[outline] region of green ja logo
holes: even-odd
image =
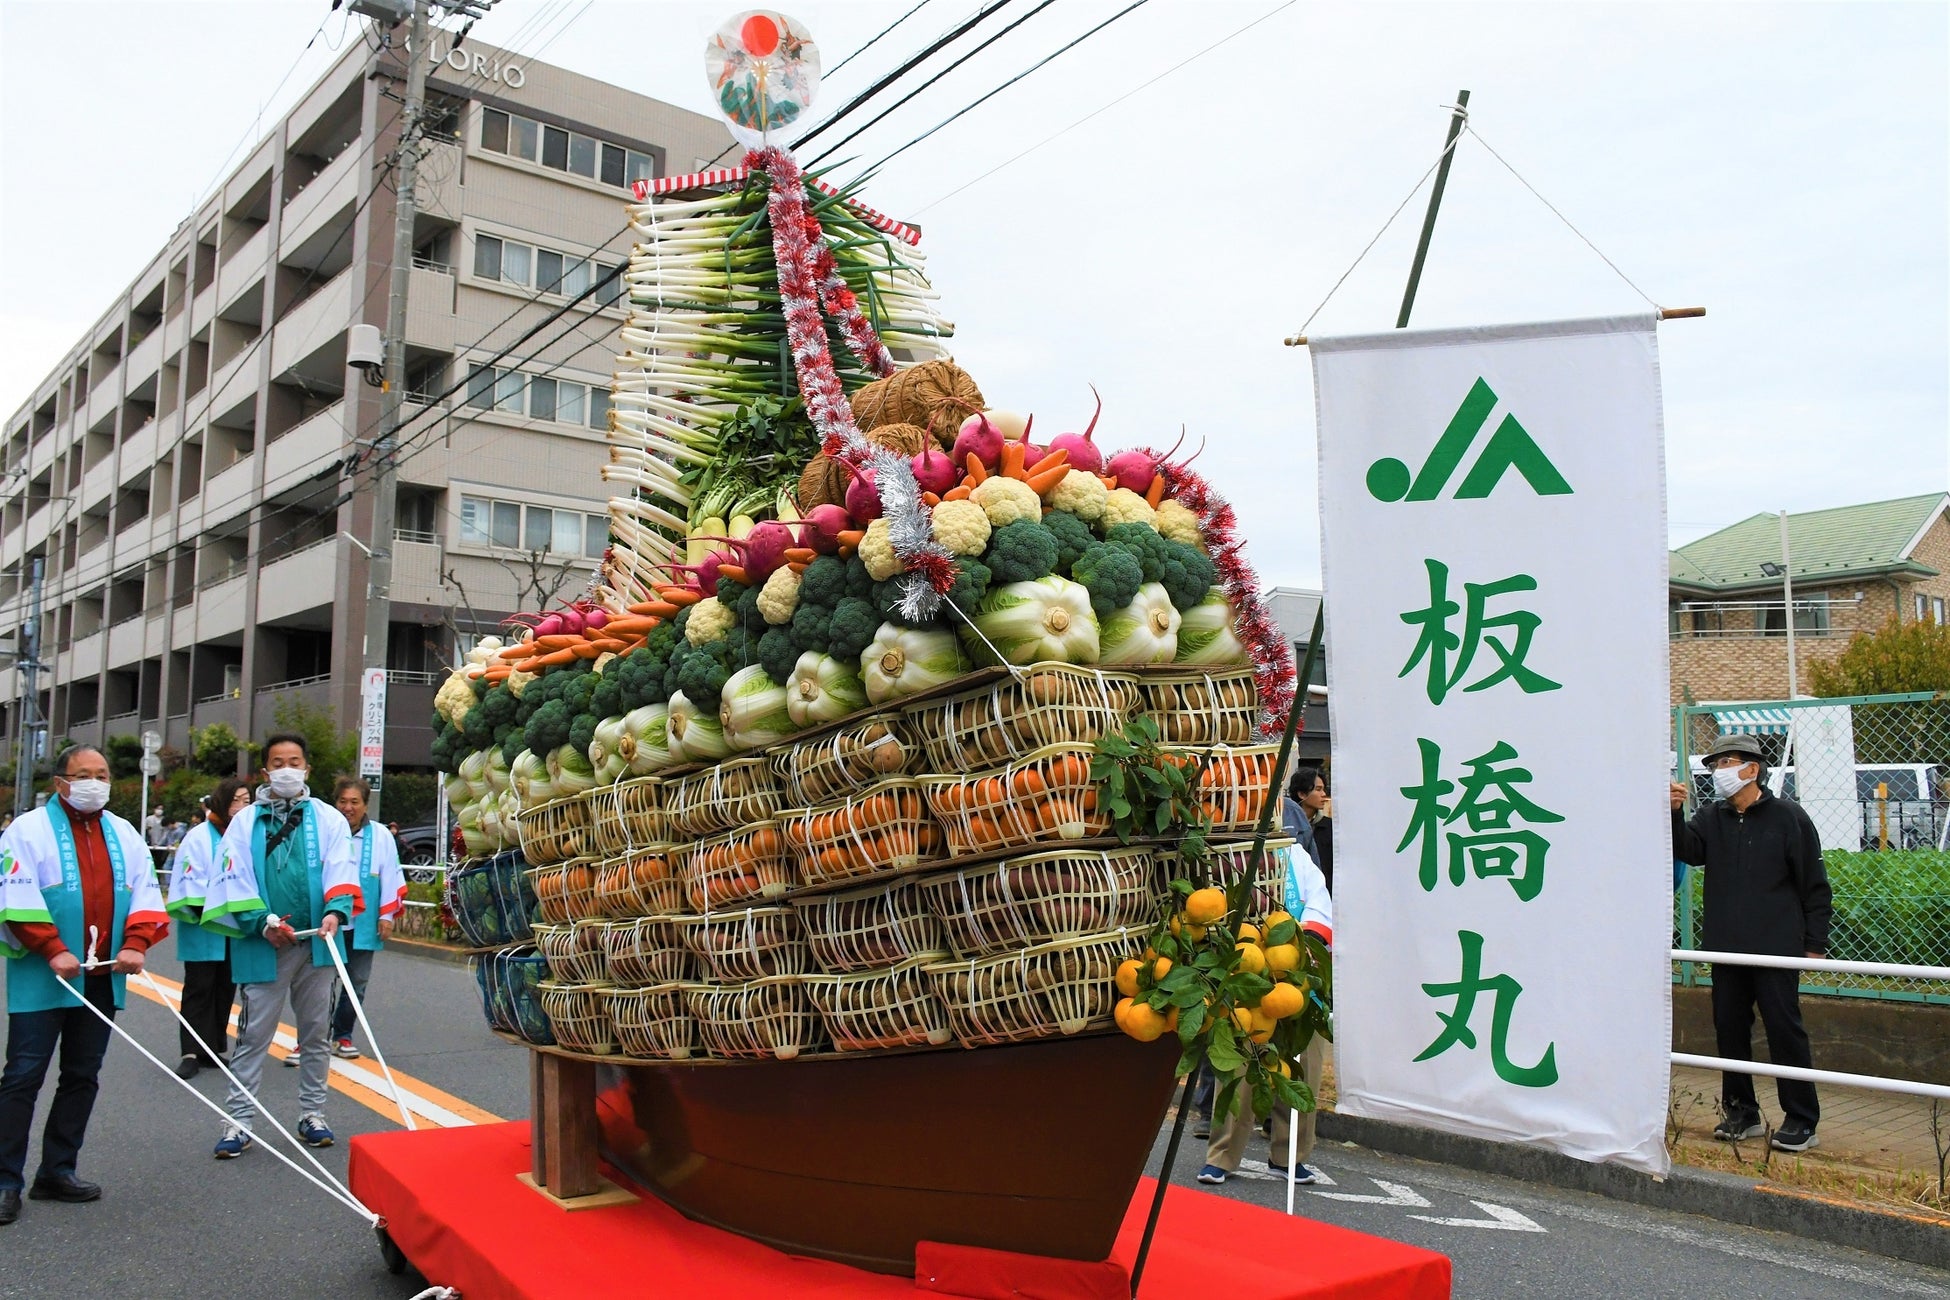
[[[1436,500],[1485,425],[1499,398],[1479,376],[1419,471],[1412,472],[1406,463],[1393,457],[1376,460],[1367,471],[1366,484],[1372,496],[1383,502]],[[1538,495],[1569,495],[1573,489],[1514,416],[1506,414],[1453,494],[1456,500],[1487,498],[1508,470],[1514,468]]]

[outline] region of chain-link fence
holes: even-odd
[[[401,869],[409,892],[395,931],[402,937],[445,943],[459,941],[458,926],[447,910],[445,899],[445,869],[437,865],[404,864]]]
[[[1687,774],[1697,804],[1713,799],[1710,775],[1698,757],[1723,733],[1757,734],[1768,753],[1764,781],[1770,791],[1795,800],[1806,810],[1820,835],[1834,905],[1828,956],[1836,960],[1950,966],[1950,695],[1915,694],[1678,707],[1673,729],[1678,770]],[[1950,982],[1805,973],[1803,992],[1950,1003]],[[1703,873],[1689,869],[1675,899],[1675,948],[1701,949]],[[1687,984],[1711,984],[1710,966],[1675,962],[1675,981]]]

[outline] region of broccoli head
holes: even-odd
[[[1170,543],[1151,527],[1141,523],[1126,523],[1112,526],[1106,533],[1106,541],[1128,548],[1135,554],[1143,568],[1143,582],[1162,582],[1164,564],[1171,558]]]
[[[625,671],[619,661],[612,661],[598,683],[591,695],[589,711],[599,718],[613,717],[623,712],[622,703]]]
[[[450,772],[455,769],[456,763],[453,748],[455,733],[450,730],[437,734],[430,747],[431,760],[437,771]]]
[[[753,586],[745,589],[744,593],[735,604],[734,610],[741,626],[754,637],[762,636],[769,626],[759,608],[759,599],[763,586]]]
[[[720,707],[722,690],[729,675],[725,665],[716,654],[701,651],[686,657],[677,675],[677,688],[697,707],[714,715]]]
[[[663,678],[663,688],[666,699],[680,689],[678,682],[682,667],[689,659],[698,653],[697,649],[684,640],[680,638],[671,653],[666,665]]]
[[[601,681],[600,676],[588,671],[580,672],[566,684],[558,698],[567,705],[572,715],[589,711],[595,690]]]
[[[1165,547],[1169,557],[1162,567],[1160,579],[1174,607],[1182,611],[1197,605],[1216,580],[1216,571],[1209,557],[1196,547],[1166,538]]]
[[[756,648],[757,660],[768,677],[780,684],[787,682],[801,652],[793,639],[791,632],[785,627],[769,628],[759,639]]]
[[[976,613],[992,582],[992,574],[986,565],[975,559],[963,557],[957,559],[957,574],[954,584],[946,594],[946,600],[971,617]]]
[[[505,681],[496,685],[481,697],[480,704],[491,726],[498,727],[513,721],[518,700]]]
[[[828,623],[828,642],[824,651],[842,662],[857,663],[861,654],[873,640],[881,621],[879,614],[870,600],[850,596],[843,599],[834,610]]]
[[[478,703],[464,715],[461,728],[467,747],[470,751],[485,748],[492,740],[492,724],[488,721],[485,708]]]
[[[1020,518],[993,531],[988,549],[982,560],[990,571],[994,582],[1002,584],[1036,580],[1050,575],[1056,567],[1059,548],[1055,534],[1039,522]]]
[[[1042,517],[1042,525],[1055,536],[1058,548],[1056,572],[1068,574],[1079,556],[1098,540],[1088,523],[1070,512],[1061,510],[1047,510]]]
[[[756,638],[752,637],[744,627],[740,626],[732,629],[725,637],[705,648],[715,654],[719,661],[733,671],[752,662]]]
[[[495,728],[490,745],[495,748],[500,748],[510,735],[514,734],[518,730],[510,721]]]
[[[902,574],[875,584],[871,601],[884,621],[893,622],[905,627],[919,628],[929,626],[937,620],[911,618],[901,611],[901,600],[906,590]]]
[[[863,558],[857,552],[846,561],[845,586],[845,595],[865,600],[870,600],[875,581]]]
[[[681,639],[681,632],[671,620],[664,620],[650,632],[638,654],[646,653],[660,663],[667,663],[673,650]]]
[[[830,637],[830,623],[834,607],[802,601],[795,610],[791,628],[791,635],[795,645],[803,652],[814,650],[824,653]]]
[[[1094,544],[1080,556],[1073,567],[1073,579],[1089,590],[1093,612],[1101,619],[1129,604],[1146,580],[1141,562],[1131,549],[1114,542]]]
[[[523,732],[524,747],[537,754],[546,754],[566,743],[575,716],[564,702],[558,699],[545,702],[532,716]]]
[[[834,556],[827,555],[816,557],[802,574],[799,601],[800,608],[809,604],[831,609],[846,595],[846,562]]]
[[[593,713],[577,714],[571,724],[567,743],[580,753],[587,753],[600,720]]]

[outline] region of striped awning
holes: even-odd
[[[1786,735],[1789,729],[1790,709],[1781,706],[1750,705],[1712,709],[1722,734],[1736,733],[1777,735]]]

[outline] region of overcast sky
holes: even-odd
[[[1113,446],[1205,437],[1207,475],[1238,504],[1265,580],[1313,585],[1319,576],[1311,373],[1304,350],[1282,347],[1439,153],[1448,103],[1469,87],[1473,127],[1659,304],[1707,306],[1709,317],[1661,327],[1672,540],[1686,541],[1760,510],[1810,509],[1942,489],[1950,479],[1950,84],[1950,8],[1940,4],[1410,5],[1151,2],[888,165],[865,196],[878,208],[923,225],[932,276],[960,330],[955,351],[993,404],[1034,411],[1051,434],[1088,419],[1092,382],[1106,398],[1102,438]],[[357,33],[322,0],[301,3],[0,3],[0,411],[12,413],[243,152]],[[1467,136],[1460,146],[1414,317],[1423,327],[1573,317],[1642,309],[1645,301]],[[501,0],[476,36],[707,113],[703,39],[735,6],[614,0]],[[1062,0],[969,62],[848,148],[875,160],[1123,6]],[[1317,335],[1392,326],[1425,201],[1418,195],[1308,330]],[[976,7],[976,0],[936,0],[822,88],[829,109]],[[832,65],[913,5],[794,4]],[[1262,24],[973,186],[957,188],[1268,12]],[[314,43],[280,94],[272,91],[309,40]]]

